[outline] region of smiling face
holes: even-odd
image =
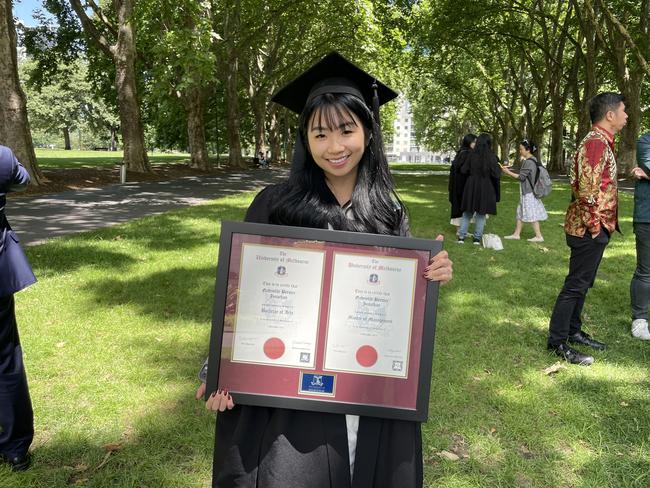
[[[325,109],[317,109],[310,118],[307,129],[308,142],[309,150],[316,164],[324,171],[326,179],[329,185],[338,185],[344,181],[356,181],[358,166],[365,149],[365,136],[362,123],[358,117],[350,111],[331,106]]]

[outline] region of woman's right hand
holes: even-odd
[[[210,410],[223,412],[223,411],[232,409],[235,405],[231,396],[227,390],[219,390],[212,393],[206,402],[206,409]],[[206,383],[201,383],[197,389],[196,394],[196,399],[198,400],[202,399],[205,394],[206,388]]]

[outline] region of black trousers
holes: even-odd
[[[33,414],[23,362],[22,354],[15,315],[13,294],[9,296],[0,297],[0,454],[10,457],[21,457],[26,454],[33,439]]]
[[[630,290],[632,319],[648,319],[648,306],[650,302],[650,223],[634,223],[634,231],[636,238],[636,250],[637,266],[631,281]]]
[[[579,332],[582,326],[581,315],[587,292],[593,286],[598,268],[610,237],[607,231],[603,230],[595,239],[588,232],[582,238],[566,234],[566,241],[571,250],[569,265],[569,270],[562,289],[557,297],[550,321],[548,342],[549,346],[556,346],[566,342],[569,336]]]

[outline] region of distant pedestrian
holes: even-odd
[[[461,203],[464,187],[467,176],[461,173],[460,169],[463,164],[469,157],[476,144],[477,137],[473,134],[469,133],[464,136],[459,149],[451,163],[448,188],[449,196],[449,201],[451,205],[451,224],[456,227],[456,235],[458,236],[462,216]]]
[[[482,134],[477,137],[476,145],[470,156],[463,163],[459,172],[467,176],[461,201],[462,219],[457,242],[463,244],[473,215],[475,219],[475,227],[473,237],[473,244],[480,245],[487,214],[496,215],[496,205],[499,200],[499,183],[501,171],[498,160],[491,147],[491,137],[487,134]]]
[[[650,340],[650,332],[648,328],[648,307],[650,300],[650,131],[642,136],[637,143],[637,166],[632,171],[633,176],[637,179],[635,186],[633,223],[635,236],[637,265],[630,286],[632,321],[631,332],[634,337],[644,340]]]
[[[547,220],[548,216],[542,201],[536,197],[533,191],[535,181],[539,176],[539,165],[542,165],[534,155],[538,148],[535,142],[524,139],[519,143],[519,153],[522,164],[518,174],[512,171],[507,166],[502,168],[507,175],[519,180],[520,184],[520,201],[516,211],[516,224],[514,232],[510,235],[504,237],[504,239],[519,240],[524,222],[532,224],[535,236],[527,240],[530,242],[544,242],[539,222]]]
[[[25,471],[30,465],[29,448],[33,439],[33,413],[24,366],[14,307],[14,293],[36,282],[30,266],[4,213],[7,192],[23,190],[29,182],[29,175],[8,147],[0,146],[0,461],[7,464],[15,471]]]
[[[568,207],[565,218],[566,241],[571,250],[568,274],[556,301],[550,321],[547,347],[560,357],[573,364],[590,365],[595,359],[572,348],[569,344],[580,344],[596,349],[605,349],[607,345],[593,339],[583,331],[581,315],[587,292],[593,285],[602,256],[612,233],[618,229],[618,211],[617,170],[614,148],[614,135],[624,127],[627,121],[623,95],[606,91],[594,97],[589,104],[590,116],[593,126],[578,147],[570,171],[570,184],[572,192],[572,200]]]

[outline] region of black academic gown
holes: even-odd
[[[22,457],[26,454],[33,438],[33,414],[23,362],[22,352],[14,309],[14,293],[33,283],[35,279],[28,262],[18,243],[18,239],[9,225],[4,213],[7,192],[23,188],[29,181],[29,175],[25,169],[16,159],[8,148],[0,145],[0,454],[9,458]]]
[[[232,410],[217,414],[214,460],[213,487],[230,488],[420,488],[423,482],[421,435],[420,423],[367,417],[360,417],[353,480],[350,476],[346,421],[344,415],[274,408],[237,405]],[[249,208],[245,220],[249,222],[267,223],[277,187],[269,187],[258,194]]]
[[[497,211],[497,203],[500,199],[500,179],[501,171],[496,156],[492,154],[486,159],[481,157],[475,152],[474,152],[466,159],[461,168],[461,172],[467,176],[461,201],[461,210],[465,212],[496,215]]]
[[[467,177],[468,176],[460,171],[463,164],[467,159],[471,153],[471,149],[463,148],[458,151],[451,164],[448,187],[449,199],[451,206],[451,218],[458,218],[462,216],[461,202],[464,188]]]

